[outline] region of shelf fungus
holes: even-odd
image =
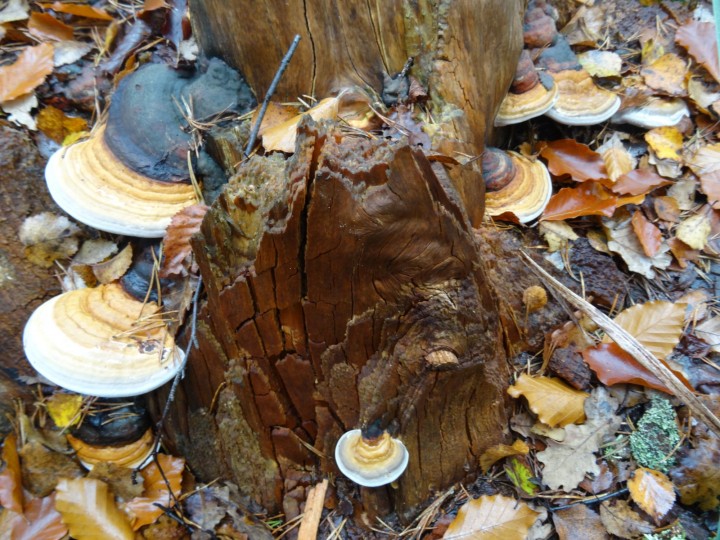
[[[109,462],[122,467],[129,468],[141,467],[151,457],[153,446],[153,436],[152,429],[147,429],[141,438],[133,442],[117,446],[103,445],[91,445],[68,433],[67,438],[69,445],[74,449],[79,460],[88,469],[92,469],[98,462]]]
[[[620,97],[614,93],[595,84],[590,74],[583,69],[575,70],[570,69],[551,74],[558,89],[558,99],[546,115],[556,121],[568,125],[576,125],[583,126],[601,123],[611,118],[618,110],[621,102]]]
[[[253,100],[238,73],[232,70],[219,60],[213,59],[205,73],[191,76],[162,64],[150,64],[125,77],[119,84],[112,98],[106,122],[96,128],[88,139],[59,150],[51,157],[46,168],[46,180],[51,195],[61,208],[77,220],[101,230],[117,234],[149,238],[162,237],[173,215],[183,208],[196,202],[195,192],[190,180],[189,161],[198,176],[204,180],[204,191],[215,189],[215,184],[224,182],[222,171],[204,152],[193,153],[193,122],[207,122],[220,113],[244,112]]]
[[[546,74],[538,74],[528,52],[524,50],[521,54],[511,88],[501,104],[495,120],[495,126],[502,126],[516,124],[542,115],[552,108],[558,97],[558,90],[551,77]]]
[[[666,99],[653,97],[642,105],[634,107],[630,107],[620,110],[612,117],[611,122],[616,123],[625,123],[647,129],[651,129],[659,127],[674,126],[684,118],[690,116],[689,108],[683,99]]]
[[[409,459],[409,454],[403,443],[399,440],[391,437],[387,432],[372,427],[365,431],[358,429],[352,430],[343,434],[338,441],[335,450],[335,460],[341,472],[352,481],[364,487],[376,487],[385,485],[393,482],[403,473],[407,466]]]
[[[482,169],[486,187],[486,213],[491,216],[499,216],[506,213],[513,213],[521,223],[526,223],[538,217],[547,205],[552,193],[552,182],[548,171],[543,163],[538,160],[532,160],[514,152],[507,152],[494,148],[487,147],[484,152],[482,160]]]
[[[78,393],[103,397],[126,397],[146,393],[157,388],[172,378],[183,365],[183,353],[174,343],[158,306],[153,303],[143,303],[127,293],[118,282],[92,288],[80,289],[64,293],[46,302],[33,312],[24,329],[23,344],[27,358],[38,372],[55,384]]]

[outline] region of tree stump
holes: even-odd
[[[296,515],[305,490],[324,474],[337,472],[333,458],[334,445],[343,431],[374,424],[403,439],[411,455],[408,469],[393,487],[361,490],[363,509],[371,515],[396,510],[405,519],[412,518],[431,495],[474,473],[481,451],[503,440],[507,427],[505,392],[508,374],[496,299],[486,277],[472,228],[481,223],[484,191],[478,168],[446,165],[411,145],[344,134],[337,126],[301,122],[295,154],[289,159],[277,154],[250,159],[233,178],[208,213],[192,244],[208,296],[199,316],[198,347],[192,352],[186,377],[166,427],[169,438],[202,478],[229,477],[265,508]],[[244,73],[261,99],[294,33],[304,38],[279,87],[278,101],[311,92],[319,98],[350,83],[380,93],[383,75],[398,72],[410,56],[416,58],[412,74],[429,88],[440,136],[434,137],[436,151],[480,154],[496,111],[511,81],[521,46],[522,1],[483,0],[360,2],[224,2],[220,0],[190,0],[193,27],[207,53],[220,55]],[[338,477],[338,495],[354,489]]]

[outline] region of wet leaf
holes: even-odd
[[[44,82],[46,76],[53,71],[53,46],[47,43],[43,43],[37,46],[25,48],[16,61],[12,64],[0,67],[0,103],[14,99],[30,92]]]
[[[560,510],[553,512],[553,521],[555,525],[559,540],[575,540],[579,539],[588,540],[609,540],[609,536],[605,530],[598,513],[583,504],[577,504],[569,508]]]
[[[641,69],[641,73],[647,85],[657,91],[672,96],[682,96],[686,94],[685,83],[685,78],[687,71],[687,65],[679,56],[673,53],[667,53]]]
[[[47,497],[33,499],[26,505],[24,516],[18,516],[13,525],[11,536],[12,540],[58,540],[64,537],[68,532],[68,528],[61,520],[61,515],[55,508],[55,493]]]
[[[494,445],[488,449],[480,456],[479,461],[482,470],[485,473],[498,461],[506,457],[516,455],[527,455],[529,451],[529,448],[526,443],[519,439],[514,442],[512,446],[503,444]]]
[[[5,439],[2,451],[2,459],[4,463],[4,468],[0,474],[0,505],[18,514],[22,514],[23,510],[23,499],[20,463],[16,447],[17,441],[15,434],[11,433]]]
[[[718,52],[717,48],[714,24],[709,22],[700,22],[694,20],[679,27],[676,32],[675,37],[675,41],[687,49],[689,54],[694,57],[696,61],[708,70],[708,71],[716,81],[720,82],[720,69],[718,66]]]
[[[691,248],[699,250],[704,248],[708,240],[711,229],[710,218],[704,214],[695,214],[680,223],[675,231],[676,237]]]
[[[659,127],[651,130],[646,133],[644,137],[646,141],[653,150],[658,158],[663,159],[679,160],[681,157],[679,152],[682,150],[683,140],[683,136],[677,128],[673,127]]]
[[[68,40],[72,40],[73,36],[73,28],[60,21],[49,14],[45,13],[33,12],[30,16],[28,23],[28,29],[31,35],[41,40],[61,41]]]
[[[471,539],[476,540],[525,540],[528,531],[537,518],[538,513],[529,508],[525,503],[500,495],[492,495],[470,500],[459,509],[457,516],[449,526],[442,539],[449,540]]]
[[[513,484],[524,493],[531,496],[536,494],[539,488],[534,478],[534,474],[533,473],[525,462],[518,459],[512,459],[509,464],[504,467],[506,473]]]
[[[675,494],[673,484],[667,476],[661,472],[645,468],[640,468],[635,471],[627,483],[630,494],[633,500],[641,509],[652,517],[657,522],[668,513],[673,506],[675,501]]]
[[[594,182],[587,182],[575,188],[564,188],[552,196],[541,217],[541,221],[547,220],[552,221],[563,220],[583,216],[596,215],[611,216],[614,212],[617,205],[618,199],[607,191],[601,184]]]
[[[656,274],[654,268],[666,269],[670,264],[672,260],[668,245],[661,246],[657,255],[651,258],[645,254],[643,247],[633,229],[630,216],[626,213],[619,213],[615,218],[602,220],[608,240],[608,247],[611,251],[620,255],[626,263],[631,271],[639,273],[649,279],[654,279]]]
[[[185,208],[173,217],[167,229],[163,244],[164,254],[159,276],[164,277],[171,275],[186,274],[188,265],[187,260],[192,251],[190,240],[193,234],[199,232],[202,221],[208,209],[206,205],[200,203]]]
[[[657,377],[642,366],[638,362],[615,343],[601,343],[594,347],[588,348],[581,352],[585,361],[596,374],[599,380],[604,384],[608,386],[628,383],[635,384],[669,393],[671,392]]]
[[[662,243],[662,232],[646,218],[640,210],[634,212],[632,219],[632,226],[642,246],[645,253],[648,257],[653,257],[658,253]]]
[[[88,5],[74,4],[57,1],[53,3],[41,3],[40,5],[45,9],[51,9],[56,12],[69,14],[85,18],[110,21],[114,18],[104,10],[99,8],[93,7]]]
[[[657,300],[633,306],[624,310],[615,317],[614,322],[627,331],[659,359],[665,359],[679,342],[683,332],[684,318],[686,305]],[[605,342],[611,341],[606,337]]]
[[[62,516],[63,522],[68,526],[71,536],[77,540],[96,540],[102,538],[111,538],[115,540],[133,540],[134,534],[125,516],[117,507],[113,496],[105,483],[96,479],[85,478],[61,479],[57,486],[56,507]]]
[[[571,388],[559,379],[544,376],[532,377],[523,373],[514,384],[508,388],[507,393],[516,398],[522,395],[527,399],[531,410],[537,415],[541,421],[552,427],[561,426],[584,421],[585,417],[583,406],[588,394]]]
[[[697,447],[688,451],[686,455],[680,459],[679,465],[670,472],[671,476],[678,489],[683,504],[698,504],[702,510],[711,510],[717,508],[720,504],[720,466],[720,439],[713,437],[699,439]]]
[[[135,498],[127,502],[124,507],[129,514],[133,516],[132,523],[133,530],[137,530],[141,527],[154,522],[164,511],[154,503],[167,507],[173,507],[174,499],[171,495],[156,462],[153,461],[141,470],[145,488],[144,496]],[[161,468],[171,487],[175,497],[180,496],[182,476],[185,463],[184,459],[158,453],[157,457]]]
[[[610,188],[613,192],[625,195],[640,195],[648,193],[657,187],[671,184],[671,181],[659,175],[651,168],[640,168],[621,175],[618,179]]]
[[[555,176],[570,175],[575,181],[582,182],[589,180],[597,180],[607,178],[607,173],[602,156],[592,150],[586,145],[579,143],[572,139],[563,139],[544,143],[540,154],[548,163],[548,169]]]
[[[60,428],[64,428],[77,423],[81,419],[79,414],[83,401],[83,396],[78,394],[54,393],[47,401],[47,410],[55,425]]]

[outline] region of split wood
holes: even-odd
[[[315,540],[317,537],[317,533],[324,505],[325,497],[328,486],[328,478],[324,480],[310,489],[306,500],[304,514],[299,528],[297,540]]]

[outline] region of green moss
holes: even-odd
[[[673,457],[668,458],[680,440],[675,412],[668,400],[660,397],[653,399],[649,408],[637,424],[637,429],[630,436],[630,444],[633,457],[639,465],[659,471],[666,472],[676,462]]]
[[[651,534],[643,534],[643,540],[686,540],[687,538],[686,533],[682,525],[679,524],[660,532]]]

